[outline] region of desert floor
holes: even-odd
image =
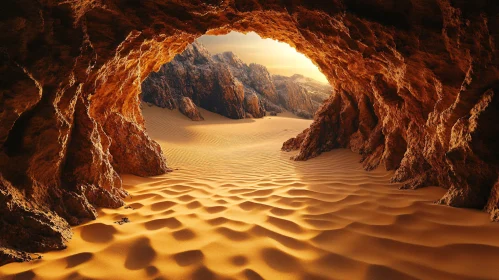
[[[444,189],[434,187],[413,191],[398,191],[398,185],[388,183],[392,174],[380,168],[369,173],[362,169],[359,155],[347,150],[335,150],[303,163],[288,160],[293,153],[280,152],[282,142],[302,131],[311,121],[298,119],[286,114],[254,120],[230,120],[203,110],[206,121],[192,122],[176,111],[145,106],[144,113],[149,135],[161,144],[170,166],[177,171],[150,179],[124,175],[124,186],[132,196],[125,201],[131,208],[99,209],[100,218],[74,228],[74,236],[66,250],[43,254],[42,260],[29,263],[11,264],[0,267],[0,277],[9,279],[16,275],[21,279],[97,278],[108,279],[393,279],[499,279],[499,223],[491,223],[486,213],[437,205],[432,203],[444,194]],[[121,225],[113,223],[127,216],[131,222]]]

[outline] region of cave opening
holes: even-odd
[[[269,38],[264,39],[254,32],[244,33],[233,32],[220,35],[205,35],[198,38],[170,61],[161,66],[158,71],[152,73],[141,83],[141,109],[149,136],[161,145],[170,168],[199,169],[204,166],[207,173],[217,169],[231,169],[231,173],[243,173],[249,169],[260,169],[261,176],[272,176],[272,171],[262,168],[262,164],[266,165],[256,147],[264,144],[273,148],[273,154],[277,159],[291,155],[278,153],[283,142],[304,130],[312,123],[313,116],[323,102],[329,98],[333,91],[327,79],[312,61],[289,45]],[[233,163],[245,161],[237,155],[246,154],[247,169],[235,168]],[[279,169],[280,161],[272,163]]]
[[[185,125],[191,127],[191,131],[212,124],[227,124],[227,130],[238,130],[237,124],[243,124],[245,131],[251,130],[254,135],[262,135],[274,139],[276,134],[283,130],[289,132],[277,140],[274,150],[279,150],[282,142],[309,127],[314,114],[323,102],[329,98],[333,91],[327,79],[309,59],[287,44],[270,39],[264,39],[254,32],[245,33],[231,32],[223,35],[204,35],[194,41],[183,52],[178,54],[170,61],[161,66],[157,72],[153,72],[141,83],[141,108],[149,135],[164,147],[166,159],[171,158],[169,146],[184,141],[190,145],[209,146],[207,142],[196,142],[194,138],[203,138],[198,135],[170,131],[178,121],[177,130],[185,130]],[[241,141],[234,143],[230,135],[225,136],[224,148],[229,149],[235,144],[241,146]],[[282,127],[281,117],[299,118],[310,121],[288,121],[289,127]],[[196,123],[181,122],[172,110],[177,111]],[[274,119],[276,128],[272,133],[267,122]],[[158,119],[164,119],[163,128],[158,127]],[[261,141],[247,134],[246,138]],[[229,126],[231,120],[239,120],[232,122],[235,126]],[[240,131],[238,138],[246,133]],[[169,160],[172,168],[174,161]],[[223,123],[223,116],[228,120]],[[161,111],[154,107],[166,109]],[[207,156],[200,153],[199,157]],[[168,124],[168,118],[173,120]],[[156,130],[165,130],[160,133]]]

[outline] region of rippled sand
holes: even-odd
[[[179,169],[170,174],[151,178],[124,176],[125,187],[132,196],[125,202],[134,209],[101,209],[99,219],[74,228],[74,237],[67,250],[44,254],[43,260],[30,263],[10,264],[0,268],[0,276],[19,274],[20,279],[40,278],[163,279],[432,279],[499,279],[499,223],[490,223],[487,214],[477,211],[452,208],[433,204],[445,191],[439,188],[427,188],[416,191],[400,191],[397,184],[388,184],[391,173],[380,169],[366,173],[359,164],[360,156],[347,150],[337,150],[305,162],[289,161],[291,154],[279,151],[282,142],[306,128],[311,122],[286,115],[255,120],[229,120],[202,110],[206,122],[192,122],[177,112],[146,106],[144,113],[150,135],[161,144],[171,167]],[[113,223],[127,216],[131,222],[121,225]]]

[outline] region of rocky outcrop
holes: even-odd
[[[166,161],[162,153],[161,148],[157,143],[152,141],[142,128],[135,123],[126,120],[124,116],[118,113],[114,113],[109,115],[103,129],[109,137],[115,140],[108,148],[112,156],[112,163],[114,170],[120,173],[134,174],[140,176],[152,176],[170,171],[166,165]],[[127,134],[123,134],[122,131],[127,131]]]
[[[488,89],[480,98],[466,116],[459,118],[452,127],[449,142],[449,147],[445,155],[451,174],[461,174],[462,177],[451,178],[454,182],[448,192],[440,201],[440,203],[458,207],[481,208],[485,205],[485,209],[490,212],[493,217],[497,217],[498,208],[497,181],[497,171],[496,167],[499,162],[499,151],[496,147],[497,143],[496,138],[499,133],[499,126],[493,119],[499,115],[499,89]]]
[[[248,74],[250,81],[250,86],[256,90],[260,94],[266,98],[269,101],[275,104],[280,102],[279,100],[276,89],[270,74],[265,66],[253,63],[252,62],[249,66]]]
[[[281,113],[284,109],[304,118],[312,118],[321,103],[328,98],[332,91],[332,87],[327,84],[323,84],[312,79],[297,74],[291,77],[287,77],[278,75],[271,76],[266,67],[253,63],[249,65],[246,64],[232,52],[226,52],[212,56],[215,60],[228,65],[230,70],[235,77],[244,84],[246,95],[257,95],[261,101],[264,109],[268,112]]]
[[[279,102],[283,107],[297,115],[304,118],[311,119],[321,103],[314,101],[306,88],[300,83],[296,82],[294,78],[292,78],[297,76],[290,77],[278,76],[277,75],[273,77],[274,83],[278,93]],[[320,101],[323,102],[327,97],[326,97]],[[316,99],[318,96],[316,94]]]
[[[330,84],[319,82],[313,79],[304,76],[300,74],[296,74],[290,77],[278,75],[273,75],[273,80],[276,86],[279,82],[284,82],[293,83],[304,89],[307,93],[307,95],[311,97],[312,101],[316,107],[320,107],[320,106],[325,100],[329,98],[333,90]]]
[[[146,101],[161,107],[170,109],[179,108],[182,113],[187,112],[187,116],[194,120],[203,120],[197,109],[196,105],[213,112],[235,119],[245,118],[244,104],[244,91],[241,85],[234,78],[226,65],[218,63],[211,58],[211,54],[201,45],[197,43],[193,43],[182,53],[177,55],[172,61],[162,66],[159,71],[150,75],[142,84],[142,99]]]
[[[499,8],[495,1],[484,0],[468,1],[431,0],[390,1],[386,0],[279,1],[241,0],[215,2],[209,1],[65,1],[5,0],[0,11],[0,166],[2,196],[0,205],[0,247],[28,251],[60,249],[71,236],[69,224],[95,217],[94,207],[100,205],[116,207],[124,195],[117,170],[143,174],[167,172],[161,153],[145,132],[139,97],[141,82],[152,72],[181,52],[198,37],[204,34],[225,34],[232,30],[244,32],[255,31],[263,37],[277,39],[290,44],[314,61],[331,82],[335,92],[319,109],[310,128],[299,144],[297,159],[306,159],[337,147],[348,147],[362,154],[367,170],[380,165],[396,171],[392,181],[403,182],[408,189],[436,184],[449,190],[440,203],[456,206],[483,209],[497,219],[498,133],[497,94],[499,90],[499,63],[497,43],[499,36]],[[229,95],[243,103],[243,97],[235,88]],[[134,153],[126,152],[128,143],[137,149]],[[155,159],[143,167],[137,164],[151,158]],[[246,115],[235,107],[231,113]],[[130,161],[136,170],[126,167]],[[132,141],[127,138],[139,133]]]
[[[66,248],[66,243],[72,236],[68,222],[58,215],[64,216],[64,213],[58,213],[47,209],[43,211],[34,209],[17,189],[0,175],[0,212],[1,216],[0,223],[0,247],[7,249],[18,249],[42,252],[51,249],[61,249]],[[15,252],[10,251],[9,254],[1,254],[0,261],[4,263],[4,257],[8,260],[18,260],[19,258]],[[58,200],[62,208],[70,203],[74,203],[73,208],[79,203],[76,201],[64,201]],[[65,192],[59,196],[70,198],[72,194]],[[83,218],[86,214],[79,213]]]
[[[176,56],[172,61],[161,67],[160,71],[151,74],[142,84],[142,100],[160,107],[172,109],[181,107],[185,96],[198,106],[213,112],[219,113],[230,118],[260,118],[266,115],[266,111],[281,112],[285,109],[305,118],[311,118],[321,102],[325,100],[332,91],[331,87],[299,75],[291,77],[276,76],[272,77],[266,67],[254,63],[247,65],[231,51],[212,56],[200,43],[195,42],[182,53]],[[233,98],[234,87],[239,95],[243,91],[244,98],[243,102],[238,98]],[[202,120],[195,113],[192,120]],[[226,95],[227,99],[220,99]],[[245,111],[244,116],[239,113]]]
[[[250,109],[247,112],[249,116],[258,118],[265,116],[266,111],[273,111],[282,112],[282,108],[277,104],[278,100],[277,93],[270,74],[265,66],[252,63],[253,64],[248,65],[241,60],[238,56],[231,52],[226,52],[214,55],[213,59],[218,62],[227,66],[237,81],[241,83],[244,89],[245,94],[246,108]]]
[[[178,104],[180,112],[189,118],[194,121],[200,121],[205,119],[201,116],[201,115],[197,107],[192,100],[188,97],[183,97],[179,99],[179,104]]]
[[[309,132],[309,129],[305,129],[304,131],[299,134],[295,137],[289,139],[283,143],[282,150],[288,152],[294,151],[299,149],[305,138]]]
[[[266,112],[262,103],[260,99],[257,94],[253,93],[252,93],[245,95],[245,100],[244,107],[248,118],[260,118],[266,115]]]

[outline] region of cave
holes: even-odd
[[[127,0],[57,1],[7,0],[1,8],[0,87],[0,263],[15,261],[25,252],[40,252],[65,248],[72,235],[71,227],[97,217],[97,207],[120,208],[127,193],[122,187],[121,175],[154,176],[171,171],[158,144],[147,135],[140,105],[141,82],[152,72],[181,52],[197,38],[205,34],[226,34],[231,31],[252,32],[287,43],[311,59],[327,77],[335,91],[317,112],[311,126],[283,144],[282,150],[299,150],[293,160],[308,160],[333,149],[347,148],[361,155],[363,167],[367,170],[382,168],[396,171],[390,181],[402,183],[402,189],[415,189],[436,185],[447,190],[437,203],[451,206],[478,209],[489,213],[492,220],[499,219],[498,134],[499,51],[497,47],[499,36],[499,5],[491,1],[409,0],[260,1],[256,0],[205,1],[149,1]]]

